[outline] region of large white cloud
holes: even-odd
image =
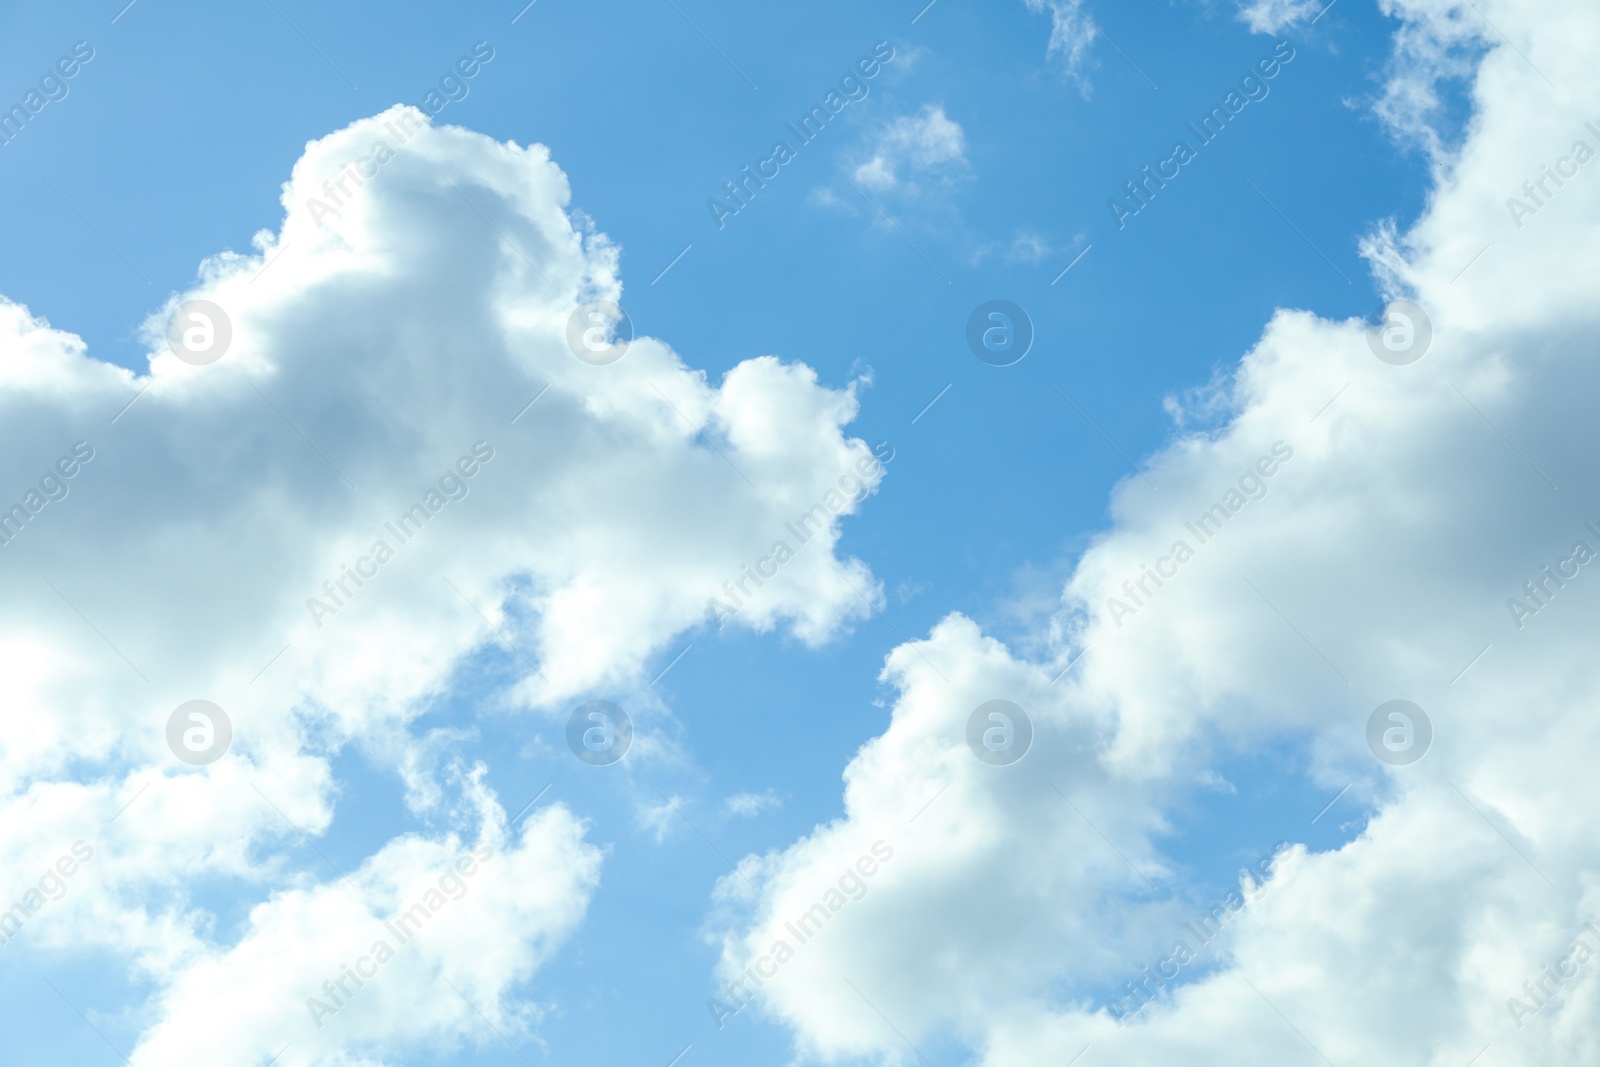
[[[114,951],[160,985],[144,1056],[156,1062],[209,1027],[210,978],[219,967],[248,985],[257,959],[272,958],[261,982],[280,985],[329,922],[376,906],[373,887],[422,876],[449,842],[391,841],[348,884],[288,885],[288,848],[327,830],[337,810],[330,756],[355,741],[405,775],[413,808],[471,841],[502,815],[497,803],[446,804],[469,780],[443,781],[406,724],[451,689],[452,673],[475,651],[505,645],[512,708],[557,716],[585,695],[640,693],[651,661],[683,631],[710,621],[709,600],[743,586],[729,625],[789,629],[806,641],[823,641],[882,595],[865,565],[834,555],[840,523],[877,484],[882,468],[844,428],[857,412],[856,384],[828,389],[806,365],[752,357],[712,384],[661,341],[642,335],[610,366],[582,361],[568,345],[568,317],[586,300],[622,300],[618,248],[568,213],[568,182],[544,149],[497,142],[398,107],[310,144],[283,188],[284,222],[248,255],[221,254],[148,322],[149,372],[139,374],[96,360],[80,339],[0,300],[0,504],[19,504],[0,555],[0,651],[9,703],[0,730],[0,901],[17,900],[78,840],[94,851],[61,901],[32,909],[9,951],[62,944]],[[518,845],[506,844],[507,868],[569,858],[566,873],[531,876],[532,894],[483,915],[503,928],[507,958],[479,983],[463,940],[427,969],[390,981],[396,1041],[459,1035],[455,1010],[412,1011],[438,975],[463,974],[491,1004],[532,969],[580,916],[593,886],[594,855],[572,817],[552,815]],[[183,766],[167,748],[167,717],[190,699],[214,700],[232,720],[232,752],[201,771]],[[233,337],[222,360],[198,367],[167,350],[167,312],[194,299],[223,308]],[[214,878],[266,898],[239,945],[214,944],[191,887]],[[759,586],[744,568],[768,569],[778,539],[796,551]],[[386,1030],[376,1021],[359,1031],[374,1056]],[[785,531],[805,515],[814,533],[802,545]],[[304,1062],[344,1062],[332,1043]]]
[[[1049,632],[1056,654],[1048,664],[1023,661],[958,615],[890,655],[883,679],[899,690],[891,723],[847,767],[844,815],[785,850],[751,858],[722,887],[723,980],[756,992],[748,967],[768,974],[752,1003],[792,1028],[802,1055],[913,1061],[930,1041],[956,1040],[993,1065],[1069,1062],[1089,1047],[1084,1064],[1468,1063],[1533,1064],[1590,1062],[1600,1041],[1600,917],[1594,832],[1597,673],[1588,647],[1600,618],[1600,586],[1577,541],[1600,554],[1593,426],[1600,166],[1599,16],[1591,6],[1404,2],[1387,116],[1416,132],[1463,52],[1484,51],[1470,86],[1475,112],[1458,150],[1435,137],[1436,186],[1423,217],[1403,233],[1380,224],[1365,245],[1378,277],[1432,317],[1432,344],[1420,362],[1397,367],[1374,357],[1365,325],[1279,311],[1220,395],[1223,425],[1175,440],[1115,491],[1111,526],[1079,560]],[[1220,762],[1273,746],[1310,765],[1314,782],[1369,815],[1349,844],[1320,854],[1294,842],[1240,885],[1242,905],[1205,946],[1187,927],[1216,903],[1190,887],[1162,837],[1198,792],[1216,787]],[[969,713],[997,697],[1027,708],[1038,732],[1031,753],[1012,767],[980,764],[964,742]],[[1436,733],[1423,761],[1391,769],[1367,750],[1368,715],[1394,697],[1418,702]],[[803,945],[790,926],[878,839],[895,852]],[[1151,969],[1176,967],[1152,1002],[1120,1028],[1105,1004]],[[1531,618],[1507,605],[1538,580],[1548,592]],[[1210,532],[1190,528],[1217,503],[1226,521]],[[1534,214],[1507,205],[1535,181]],[[1176,959],[1181,938],[1197,959]]]
[[[284,1066],[384,1062],[412,1043],[494,1040],[494,1030],[515,1032],[538,1016],[515,999],[515,985],[527,979],[576,928],[599,877],[600,850],[583,841],[583,826],[560,806],[531,814],[509,839],[503,814],[488,796],[485,802],[483,832],[476,840],[406,836],[393,840],[349,875],[281,890],[251,910],[247,929],[236,944],[185,960],[161,996],[161,1020],[145,1034],[131,1061],[138,1065],[262,1061],[278,1054]]]

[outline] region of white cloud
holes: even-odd
[[[1054,250],[1050,243],[1039,234],[1026,230],[1018,233],[1007,252],[1007,262],[1035,264],[1042,262],[1051,255]]]
[[[1062,61],[1069,76],[1078,82],[1083,92],[1087,95],[1089,88],[1086,75],[1091,63],[1090,47],[1098,34],[1095,24],[1082,5],[1071,0],[1025,0],[1028,9],[1036,14],[1049,12],[1052,23],[1047,55]]]
[[[724,800],[724,809],[727,814],[742,817],[753,817],[767,810],[782,806],[782,800],[772,789],[760,793],[741,792],[730,796]]]
[[[639,336],[617,364],[580,362],[565,342],[569,313],[589,298],[623,299],[615,246],[568,214],[568,183],[543,147],[506,144],[396,108],[309,144],[282,191],[286,220],[248,255],[224,253],[204,264],[197,286],[169,301],[212,300],[230,317],[233,343],[219,363],[193,367],[165,349],[165,308],[146,325],[150,370],[140,375],[94,359],[80,339],[0,299],[0,501],[25,506],[0,568],[0,653],[9,697],[0,736],[0,900],[17,899],[77,840],[95,850],[59,901],[37,911],[7,951],[54,945],[113,952],[153,982],[164,1020],[143,1039],[153,1049],[171,1048],[219,961],[282,957],[260,980],[275,984],[331,917],[369,910],[384,867],[414,853],[404,838],[369,856],[356,898],[343,883],[301,884],[284,849],[327,830],[338,809],[330,758],[356,742],[403,774],[412,809],[464,836],[487,819],[485,803],[455,811],[464,780],[440,781],[440,735],[412,738],[408,729],[470,654],[499,648],[518,684],[506,703],[551,719],[587,694],[636,695],[640,758],[657,749],[645,669],[685,630],[710,621],[709,601],[851,471],[864,490],[820,511],[819,529],[728,623],[824,641],[882,596],[865,565],[833,554],[841,523],[882,475],[844,428],[857,412],[856,386],[825,388],[807,366],[764,356],[743,361],[714,384],[660,340]],[[590,849],[571,817],[551,816],[521,853],[582,859],[568,870],[531,866],[527,900],[550,900],[549,916],[522,916],[506,901],[507,957],[459,973],[443,960],[390,1005],[417,1022],[398,1037],[457,1036],[456,1005],[416,1008],[432,974],[459,974],[491,1005],[577,921],[590,884]],[[230,755],[200,771],[180,764],[166,748],[167,716],[195,697],[221,704],[233,723]],[[190,887],[218,876],[266,897],[239,944],[214,945]],[[80,441],[94,453],[45,504],[41,476]],[[403,538],[389,526],[419,502],[422,527]],[[229,985],[243,997],[254,973],[247,967]],[[347,167],[364,159],[369,173],[359,188]]]
[[[683,798],[675,794],[669,798],[663,796],[659,803],[647,798],[642,799],[636,803],[636,819],[643,828],[649,832],[656,843],[661,843],[679,819],[678,808],[683,802]]]
[[[1424,148],[1437,164],[1443,162],[1446,152],[1461,146],[1449,145],[1447,136],[1439,129],[1446,93],[1452,88],[1465,90],[1479,70],[1479,61],[1487,49],[1501,44],[1501,39],[1480,10],[1471,12],[1453,5],[1437,5],[1425,18],[1405,20],[1396,32],[1394,51],[1382,95],[1375,106],[1378,114],[1400,142]],[[1402,10],[1385,3],[1379,7],[1392,16],[1401,16]],[[1527,51],[1526,42],[1518,46]]]
[[[1590,960],[1558,988],[1540,969],[1565,959],[1580,936],[1600,950],[1594,833],[1597,669],[1589,649],[1600,615],[1600,580],[1577,562],[1574,541],[1600,551],[1600,516],[1585,490],[1600,474],[1590,441],[1596,391],[1593,247],[1600,236],[1599,161],[1576,165],[1575,141],[1597,151],[1600,13],[1579,3],[1550,8],[1500,0],[1479,6],[1523,51],[1496,46],[1474,75],[1476,110],[1465,145],[1441,164],[1426,214],[1404,235],[1380,227],[1365,247],[1380,278],[1427,309],[1435,332],[1425,358],[1402,368],[1375,359],[1362,323],[1279,311],[1227,386],[1222,426],[1175,440],[1114,492],[1111,526],[1080,559],[1049,629],[1054,655],[1026,662],[957,614],[890,654],[883,677],[898,693],[891,722],[845,769],[844,815],[783,850],[748,858],[720,886],[724,981],[786,956],[758,993],[762,1009],[792,1029],[803,1058],[909,1060],[906,1042],[955,1040],[990,1067],[1069,1061],[1089,1045],[1094,1064],[1394,1063],[1463,1065],[1491,1045],[1484,1064],[1587,1063],[1600,1031],[1600,966]],[[1197,793],[1215,789],[1220,764],[1272,744],[1308,763],[1315,786],[1370,815],[1354,841],[1318,854],[1297,843],[1281,854],[1264,889],[1130,1025],[1119,1029],[1104,1004],[1171,951],[1208,904],[1163,844]],[[1367,751],[1366,720],[1378,704],[1403,696],[1431,714],[1436,739],[1421,763],[1390,769]],[[968,715],[996,697],[1023,705],[1038,731],[1029,755],[1010,768],[979,763],[964,742]],[[1449,36],[1461,12],[1432,0],[1402,5],[1397,77],[1426,82],[1448,72],[1405,44],[1413,36]],[[844,901],[803,944],[790,928],[876,840],[894,847],[859,898]],[[1507,601],[1565,558],[1565,582],[1519,629]],[[1563,158],[1566,175],[1517,226],[1505,201]],[[1227,523],[1203,542],[1187,527],[1220,499]],[[1284,442],[1269,478],[1245,475]],[[1182,539],[1194,554],[1173,568],[1172,545]],[[1516,1020],[1511,998],[1543,1008]]]
[[[812,189],[807,198],[807,202],[820,209],[839,210],[854,213],[854,209],[844,201],[831,189],[825,186],[820,186]]]
[[[972,253],[969,261],[976,267],[998,253],[1006,263],[1036,265],[1056,254],[1056,248],[1046,237],[1028,228],[1019,228],[1009,242],[993,241],[983,244]]]
[[[901,116],[882,128],[873,139],[869,159],[854,165],[853,180],[870,190],[884,192],[909,185],[914,189],[919,179],[944,178],[963,172],[967,166],[965,137],[961,126],[946,115],[943,106],[925,105],[920,114]]]
[[[315,1067],[389,1058],[423,1040],[463,1043],[484,1037],[483,1014],[500,1030],[515,1032],[538,1018],[512,994],[575,931],[599,878],[600,851],[584,841],[582,824],[559,805],[535,812],[508,838],[502,810],[490,803],[479,839],[400,837],[390,842],[348,877],[277,892],[253,909],[239,942],[187,958],[159,999],[159,1020],[144,1033],[130,1060],[135,1066],[211,1062],[259,1063],[281,1052],[283,1067]]]
[[[1239,17],[1248,24],[1253,33],[1278,34],[1285,29],[1315,16],[1325,6],[1316,0],[1239,0]]]

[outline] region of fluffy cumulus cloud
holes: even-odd
[[[1600,469],[1591,440],[1596,389],[1593,247],[1600,236],[1600,17],[1591,6],[1479,1],[1475,7],[1425,0],[1390,5],[1400,19],[1394,77],[1425,87],[1457,73],[1420,39],[1480,49],[1468,137],[1439,163],[1427,211],[1407,230],[1377,224],[1364,247],[1383,285],[1425,310],[1432,338],[1421,360],[1402,365],[1376,358],[1367,324],[1280,310],[1215,399],[1226,415],[1214,432],[1179,437],[1115,490],[1111,525],[1079,559],[1047,634],[1053,656],[1024,659],[957,614],[890,655],[882,679],[896,691],[891,724],[846,767],[843,815],[784,850],[749,858],[721,887],[722,962],[713,1013],[762,1012],[790,1027],[804,1058],[911,1061],[932,1042],[956,1042],[993,1067],[1074,1060],[1103,1064],[1467,1064],[1590,1063],[1600,1045],[1600,854],[1593,831],[1599,675],[1589,647],[1600,618]],[[1169,836],[1230,760],[1269,753],[1309,770],[1311,784],[1363,812],[1340,847],[1264,843],[1221,897],[1197,891]],[[1008,767],[979,762],[967,745],[969,715],[995,698],[1026,708],[1036,734],[1027,757]],[[1432,747],[1410,766],[1378,761],[1367,740],[1369,716],[1389,699],[1413,700],[1432,721]],[[1390,341],[1403,349],[1410,326],[1394,318]]]
[[[387,1033],[404,1042],[459,1035],[464,1008],[441,982],[448,978],[484,1012],[520,1018],[504,991],[530,974],[580,918],[596,879],[598,856],[575,817],[556,808],[501,841],[505,813],[468,767],[439,775],[408,727],[470,655],[493,646],[511,676],[504,703],[538,717],[590,695],[631,693],[675,634],[712,621],[711,598],[744,589],[720,622],[822,641],[882,595],[864,564],[834,555],[840,520],[874,490],[883,468],[844,429],[858,409],[854,385],[829,389],[804,364],[752,357],[713,383],[661,341],[640,335],[616,363],[577,359],[571,336],[604,348],[607,332],[573,310],[593,300],[621,301],[617,248],[570,211],[567,180],[542,147],[502,143],[396,108],[309,144],[284,187],[282,228],[257,236],[253,253],[218,255],[147,324],[148,369],[139,374],[96,359],[78,337],[0,300],[0,597],[0,647],[9,707],[0,720],[0,898],[23,905],[2,929],[16,951],[53,944],[113,953],[156,984],[139,1062],[178,1062],[196,1033],[212,1033],[219,974],[234,1000],[259,976],[262,996],[300,998],[361,947],[323,934],[384,916],[473,842],[494,848],[472,893],[437,922],[498,930],[492,953],[467,938],[434,938],[337,1020],[362,1056],[381,1056]],[[331,758],[356,741],[406,776],[412,808],[443,836],[392,841],[345,880],[291,882],[285,849],[326,831],[338,814]],[[168,716],[194,698],[215,702],[232,722],[232,750],[221,762],[190,768],[168,750]],[[190,886],[230,884],[263,900],[236,944],[217,943]],[[225,323],[231,339],[222,358],[203,366],[168,349],[168,315],[197,300],[221,311],[181,321],[199,348]],[[278,1027],[275,1004],[232,1011],[241,1063]],[[325,1032],[301,1045],[298,1063],[354,1063]],[[772,549],[792,521],[811,531],[777,567]],[[777,572],[752,585],[745,566]]]
[[[853,177],[858,184],[875,191],[888,191],[903,187],[915,189],[919,180],[925,182],[931,179],[947,180],[965,171],[967,164],[965,135],[960,124],[948,117],[941,105],[926,105],[919,113],[900,117],[885,125],[872,140],[867,159],[854,166]]]
[[[531,814],[509,839],[500,810],[489,807],[479,839],[403,837],[391,841],[348,876],[280,890],[252,909],[240,940],[226,947],[204,949],[173,972],[159,1002],[160,1016],[131,1057],[135,1065],[213,1062],[247,1063],[275,1055],[287,1067],[384,1061],[386,1053],[414,1043],[466,1042],[484,1036],[483,1017],[504,1032],[538,1018],[511,995],[577,926],[599,877],[599,850],[583,840],[583,827],[560,806]]]

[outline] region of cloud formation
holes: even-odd
[[[1051,18],[1051,30],[1046,55],[1063,63],[1067,75],[1078,83],[1082,92],[1087,96],[1089,89],[1087,74],[1094,64],[1090,48],[1099,33],[1091,17],[1081,4],[1066,0],[1025,0],[1028,9],[1036,14],[1048,13]]]
[[[1217,395],[1223,425],[1177,438],[1114,491],[1110,527],[1081,555],[1046,634],[1053,656],[1027,661],[957,614],[890,654],[882,678],[896,690],[891,724],[845,768],[844,815],[784,849],[749,858],[720,886],[721,997],[741,994],[791,1029],[802,1058],[910,1062],[925,1042],[956,1042],[991,1067],[1070,1061],[1089,1046],[1094,1064],[1466,1063],[1489,1046],[1497,1065],[1586,1061],[1600,1032],[1600,986],[1577,942],[1596,945],[1593,872],[1600,859],[1585,813],[1600,801],[1587,759],[1600,740],[1590,708],[1600,683],[1587,651],[1600,611],[1577,541],[1600,550],[1595,451],[1585,446],[1597,379],[1591,263],[1600,217],[1576,143],[1600,150],[1600,75],[1588,58],[1600,37],[1600,15],[1579,4],[1480,3],[1485,20],[1456,3],[1391,3],[1401,20],[1388,99],[1454,76],[1457,55],[1479,49],[1471,89],[1476,111],[1460,146],[1441,156],[1427,210],[1410,228],[1377,223],[1363,248],[1384,288],[1417,303],[1432,322],[1423,358],[1403,367],[1376,357],[1368,324],[1280,309]],[[1168,842],[1227,762],[1271,750],[1361,816],[1348,843],[1321,853],[1295,841],[1237,884],[1242,905],[1197,965],[1160,973],[1190,923],[1211,906]],[[891,841],[895,861],[802,947],[788,925],[868,843]],[[995,698],[1017,702],[1033,719],[1033,748],[1014,766],[976,760],[966,738],[972,709]],[[1366,739],[1372,711],[1395,697],[1416,701],[1432,719],[1432,749],[1410,767],[1377,761]],[[748,975],[783,940],[796,954],[761,984]],[[1529,218],[1507,206],[1530,179],[1543,206]],[[1124,1026],[1110,1007],[1130,997],[1150,1002]],[[1250,479],[1281,441],[1293,458]],[[1533,595],[1539,612],[1520,618],[1507,600]],[[1428,108],[1411,108],[1404,122],[1426,128]],[[1539,178],[1566,159],[1559,183]],[[1415,42],[1455,42],[1447,54]]]
[[[1239,17],[1256,33],[1278,35],[1285,29],[1315,16],[1322,7],[1316,0],[1241,0],[1239,7]]]
[[[872,191],[885,192],[909,185],[914,188],[918,179],[945,178],[964,171],[967,165],[965,135],[960,124],[949,118],[941,105],[925,105],[920,113],[902,116],[885,125],[871,141],[869,158],[854,167],[853,180]]]
[[[553,717],[587,694],[639,692],[649,662],[683,631],[709,622],[708,605],[738,562],[763,556],[787,522],[871,451],[843,430],[857,412],[856,384],[830,389],[804,364],[759,355],[737,365],[714,385],[662,341],[638,335],[620,360],[601,367],[574,354],[574,309],[595,300],[621,302],[620,250],[569,212],[568,184],[543,148],[430,125],[418,110],[399,106],[308,145],[283,187],[284,218],[248,255],[224,251],[203,265],[196,284],[153,314],[144,329],[150,365],[143,374],[97,360],[74,335],[0,300],[0,496],[25,510],[0,550],[0,621],[10,711],[0,719],[0,901],[36,887],[41,872],[81,839],[94,850],[67,895],[32,915],[6,951],[51,946],[106,952],[155,984],[139,1062],[181,1062],[181,1050],[215,1028],[215,997],[268,998],[327,977],[324,933],[375,916],[452,860],[459,841],[484,842],[505,821],[468,768],[435,773],[428,743],[408,733],[468,657],[487,650],[502,659],[511,711]],[[485,882],[450,916],[481,910],[495,950],[473,961],[471,944],[442,947],[424,966],[385,969],[384,991],[351,1008],[349,1034],[372,1057],[413,1039],[455,1040],[467,1010],[438,980],[457,980],[481,1010],[517,1016],[506,997],[575,926],[593,889],[599,862],[581,824],[559,808],[495,846],[499,867],[485,866]],[[855,512],[882,474],[862,478],[861,493],[824,512],[806,545],[729,624],[824,641],[882,596],[861,562],[834,553],[842,516]],[[437,828],[433,837],[390,840],[345,880],[294,874],[290,849],[325,832],[339,813],[330,760],[357,744],[405,778],[414,815]],[[168,717],[197,698],[215,702],[231,721],[232,751],[196,769],[168,750]],[[219,943],[189,894],[206,879],[224,879],[262,898],[235,944]],[[304,996],[222,1014],[240,1027],[239,1063],[280,1025],[276,1011],[305,1012]],[[285,1063],[350,1063],[337,1042],[310,1039]],[[527,875],[515,899],[494,890],[491,869]],[[191,332],[183,359],[168,345],[168,319]],[[227,337],[220,359],[196,360],[193,350]]]

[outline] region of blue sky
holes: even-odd
[[[1450,679],[1481,645],[1506,649],[1502,587],[1512,592],[1581,530],[1582,470],[1556,476],[1567,495],[1552,504],[1526,468],[1577,467],[1554,459],[1586,415],[1570,397],[1547,418],[1529,397],[1564,368],[1586,310],[1567,243],[1596,225],[1587,191],[1549,199],[1571,215],[1522,237],[1494,190],[1512,191],[1582,132],[1591,83],[1562,43],[1592,12],[1538,18],[1512,2],[1465,30],[1453,5],[836,3],[755,12],[710,0],[375,8],[66,3],[5,12],[0,103],[18,102],[79,41],[93,55],[1,150],[7,495],[78,439],[96,442],[73,494],[0,561],[14,616],[0,635],[30,721],[48,724],[2,739],[7,819],[47,824],[6,839],[17,870],[53,861],[62,827],[98,826],[107,873],[0,952],[7,1046],[20,1061],[224,1063],[1227,1062],[1234,979],[1277,940],[1327,967],[1273,1001],[1338,987],[1337,950],[1290,926],[1294,913],[1416,877],[1395,855],[1428,834],[1436,795],[1484,799],[1478,814],[1508,842],[1553,856],[1561,835],[1538,819],[1507,836],[1485,812],[1545,811],[1528,778],[1488,761],[1497,688],[1470,704]],[[317,960],[317,923],[347,926],[345,886],[375,915],[440,857],[497,838],[517,858],[426,974],[344,1037],[300,1025],[317,974],[270,951],[282,944]],[[786,975],[788,988],[718,1026],[708,1005],[797,902],[887,822],[904,858],[866,894],[846,945],[815,951]],[[464,496],[354,613],[307,629],[304,596],[479,439],[494,444]],[[1238,888],[1238,870],[1290,849],[1233,945],[1200,959],[1150,1009],[1139,1043],[1101,1007],[1166,950],[1166,933]],[[1298,457],[1122,640],[1109,600],[1276,441],[1292,440]],[[716,627],[702,604],[869,450],[885,460],[870,489],[731,626]],[[308,208],[331,161],[382,134],[373,119],[397,104],[433,111],[462,57],[479,58],[429,130],[326,230]],[[1039,749],[1004,778],[975,772],[958,734],[970,703],[1015,698],[1040,722]],[[1362,739],[1369,710],[1397,694],[1433,707],[1442,752],[1425,779],[1373,761]],[[593,296],[618,297],[639,338],[608,380],[536,325]],[[214,694],[236,719],[234,749],[191,772],[165,757],[159,729],[176,699]],[[1414,298],[1434,316],[1435,356],[1408,378],[1368,355],[1360,325],[1396,297]],[[230,309],[237,340],[215,375],[179,364],[160,339],[177,302],[204,297]],[[566,714],[585,699],[627,707],[637,746],[619,765],[590,767],[566,748]],[[993,299],[1020,305],[1035,340],[1025,359],[997,368],[965,342],[973,309]],[[1361,1031],[1392,1063],[1426,1061],[1479,1002],[1466,993],[1439,1002],[1430,1031]],[[1494,935],[1453,910],[1434,934],[1517,973],[1556,935]],[[1509,688],[1542,665],[1554,693],[1581,694],[1589,681],[1553,640],[1482,672]],[[788,129],[865,56],[887,54],[864,92],[802,146]],[[783,140],[799,150],[738,213],[719,221],[710,199]],[[1276,1063],[1356,1040],[1331,1007],[1302,1046],[1275,1030],[1251,1047]],[[1184,140],[1197,151],[1135,216],[1110,204]],[[1594,1032],[1594,988],[1552,1046],[1484,1039],[1536,1059]],[[1016,939],[945,936],[962,911],[1016,915]],[[1252,95],[1209,144],[1189,126],[1238,91]],[[1579,929],[1577,896],[1540,903],[1562,936]],[[1458,573],[1431,549],[1478,518],[1456,549],[1475,562]],[[1482,825],[1433,835],[1458,845],[1459,881]],[[836,1003],[842,974],[884,992]],[[1549,736],[1573,727],[1553,696]],[[1550,339],[1508,356],[1507,336]]]

